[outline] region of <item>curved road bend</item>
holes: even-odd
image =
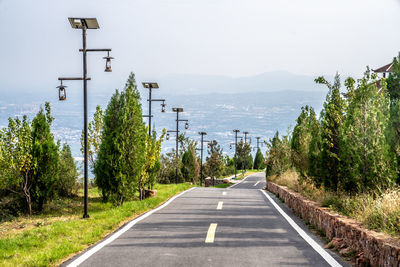
[[[113,241],[83,261],[79,266],[228,266],[348,266],[338,256],[322,248],[323,245],[292,212],[271,194],[267,193],[278,208],[274,205],[260,189],[265,188],[265,176],[263,172],[249,176],[240,183],[226,189],[206,188],[197,188],[187,192],[174,200],[170,204],[140,221]],[[281,208],[305,233],[307,237],[302,237],[277,209]],[[78,260],[86,258],[84,253],[63,264],[73,266]],[[317,248],[313,247],[304,239],[308,238],[318,243]],[[316,250],[323,251],[324,257]]]

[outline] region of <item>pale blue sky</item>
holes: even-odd
[[[366,65],[377,67],[389,62],[400,50],[400,0],[337,0],[333,1],[319,0],[195,0],[67,0],[0,0],[0,34],[1,38],[0,91],[27,88],[55,88],[58,76],[75,75],[79,76],[81,71],[81,58],[78,50],[81,46],[80,31],[72,29],[66,18],[70,16],[98,17],[101,29],[88,31],[88,47],[96,48],[111,47],[115,58],[112,74],[104,73],[103,54],[92,54],[89,58],[89,73],[93,78],[92,85],[108,86],[112,88],[121,87],[130,71],[135,71],[142,79],[152,79],[172,73],[209,74],[237,77],[253,75],[270,71],[283,70],[298,74],[314,75],[325,74],[331,75],[338,71],[344,75],[358,75],[364,71]]]

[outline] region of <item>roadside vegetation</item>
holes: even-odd
[[[337,73],[332,84],[323,77],[319,77],[315,81],[326,86],[328,91],[324,105],[319,117],[315,113],[314,108],[307,106],[303,107],[292,132],[280,137],[278,131],[268,143],[266,178],[286,186],[321,204],[361,222],[370,229],[381,231],[400,237],[400,195],[399,187],[400,177],[400,62],[400,55],[393,61],[393,71],[387,79],[378,77],[367,68],[363,77],[357,81],[350,77],[344,81],[345,92],[341,91],[340,77]]]
[[[207,144],[207,150],[204,151],[203,174],[204,178],[209,177],[219,179],[229,177],[235,174],[235,165],[236,163],[237,173],[240,179],[246,176],[260,171],[264,171],[265,166],[265,159],[259,148],[253,161],[250,144],[242,141],[238,142],[237,151],[237,159],[229,157],[228,155],[223,155],[223,151],[217,140],[213,140]],[[175,150],[161,156],[161,168],[156,180],[160,183],[168,183],[175,182],[176,174],[176,167],[178,170],[178,182],[191,182],[194,184],[204,184],[204,181],[200,181],[200,156],[196,153],[196,149],[199,145],[196,141],[189,138],[183,134],[179,136],[180,152],[178,159],[176,159]]]

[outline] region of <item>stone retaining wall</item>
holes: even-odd
[[[280,186],[271,182],[267,182],[266,189],[278,196],[296,214],[305,221],[313,225],[323,232],[332,242],[328,245],[347,252],[353,251],[355,254],[355,262],[356,266],[400,266],[400,246],[394,241],[387,236],[364,228],[354,220],[338,214],[327,208],[323,208],[317,203],[309,200],[283,186]]]
[[[213,179],[209,177],[205,178],[205,187],[213,186]],[[215,186],[219,184],[220,184],[224,183],[224,179],[215,179]]]

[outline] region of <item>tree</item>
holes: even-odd
[[[256,154],[254,162],[254,169],[264,169],[265,167],[265,160],[260,148],[258,148]]]
[[[181,157],[182,159],[181,173],[185,181],[190,181],[194,183],[198,182],[200,170],[200,165],[197,158],[196,152],[196,148],[198,144],[197,141],[190,139],[183,134],[179,136],[179,140],[182,153]]]
[[[397,178],[397,183],[400,184],[400,100],[393,100],[391,105],[390,108],[390,117],[388,129],[387,134],[387,138],[388,142],[390,145],[393,152],[396,156],[397,166],[398,171]]]
[[[29,122],[25,115],[22,120],[9,118],[8,128],[3,129],[0,133],[0,189],[9,191],[25,198],[29,215],[32,215],[32,197],[33,175],[35,171],[36,162],[31,153],[33,144],[32,139],[32,130]]]
[[[358,85],[353,97],[349,105],[345,122],[343,126],[340,130],[341,154],[341,170],[342,174],[339,182],[339,186],[348,192],[365,192],[371,190],[380,190],[392,185],[396,178],[397,174],[397,168],[394,154],[391,150],[385,135],[388,126],[390,101],[388,96],[384,92],[385,90],[379,91],[376,85],[378,82],[382,88],[385,89],[385,85],[384,81],[376,81],[376,75],[371,75],[368,68],[363,78],[358,81]]]
[[[88,157],[89,165],[92,170],[93,171],[97,155],[100,148],[101,141],[102,136],[103,120],[103,111],[99,105],[97,107],[96,105],[96,110],[93,116],[93,120],[88,124],[88,134],[87,138],[88,144]],[[84,154],[84,131],[82,131],[81,137],[80,142],[81,140],[81,153]]]
[[[144,199],[145,186],[147,185],[149,189],[155,184],[156,180],[156,175],[160,168],[159,162],[160,160],[161,145],[166,132],[165,128],[161,136],[158,141],[157,138],[156,133],[153,129],[152,136],[145,135],[145,162],[144,166],[142,170],[142,174],[139,179],[139,184],[138,182],[140,199]]]
[[[46,101],[45,106],[46,114],[41,108],[32,122],[32,157],[35,164],[35,171],[32,177],[33,182],[32,185],[32,201],[36,204],[39,211],[43,210],[43,205],[49,200],[55,196],[55,188],[57,183],[59,171],[59,159],[58,148],[54,141],[54,137],[50,130],[53,119],[51,116],[50,104]]]
[[[236,152],[237,159],[236,164],[238,169],[245,169],[245,166],[251,168],[252,163],[253,163],[251,159],[251,165],[247,164],[249,163],[249,156],[251,152],[251,148],[250,144],[242,140],[237,143]]]
[[[68,197],[73,195],[73,191],[75,188],[79,173],[76,166],[74,159],[72,156],[70,146],[66,143],[64,143],[62,148],[59,152],[59,158],[60,160],[59,165],[60,169],[58,181],[57,186],[57,190],[59,195],[64,197]]]
[[[389,94],[389,96],[392,102],[396,100],[400,100],[400,52],[397,58],[396,56],[393,60],[392,71],[389,75],[387,79],[387,90]]]
[[[319,77],[314,81],[317,83],[326,85],[328,87],[328,91],[322,112],[321,113],[321,151],[320,155],[321,173],[322,182],[326,188],[337,192],[337,187],[339,179],[340,146],[339,130],[344,120],[345,110],[345,102],[340,94],[340,87],[341,87],[339,74],[335,74],[334,83],[332,84],[326,81],[324,77]]]
[[[276,175],[280,175],[284,172],[290,169],[292,166],[291,162],[290,135],[289,133],[281,138],[279,136],[279,132],[277,131],[272,139],[267,142],[268,151],[266,155],[266,160],[267,164],[266,167],[266,176]]]
[[[205,168],[208,173],[213,179],[220,174],[223,169],[224,165],[223,166],[224,161],[223,160],[222,149],[216,140],[214,140],[209,143],[208,155],[209,155],[206,159]]]
[[[309,157],[310,144],[312,137],[312,131],[315,126],[318,122],[313,108],[308,106],[306,106],[301,108],[301,113],[296,121],[297,123],[293,130],[291,142],[292,156],[292,161],[294,166],[299,173],[304,180],[309,169]]]
[[[310,125],[310,133],[311,137],[309,145],[308,158],[308,167],[307,176],[310,177],[314,184],[319,188],[322,184],[322,166],[321,161],[322,139],[322,135],[321,131],[322,127],[319,121],[316,121]]]
[[[102,134],[102,140],[94,168],[94,172],[96,176],[96,183],[102,192],[103,200],[110,198],[115,204],[120,205],[128,198],[133,196],[137,189],[140,177],[143,173],[146,157],[146,129],[142,119],[142,114],[140,102],[140,96],[137,87],[134,74],[131,73],[125,86],[125,89],[120,93],[116,91],[109,103],[105,112]]]
[[[176,167],[178,164],[178,177],[182,177],[181,170],[181,165],[182,167],[180,160],[177,161],[175,152],[173,149],[171,152],[164,154],[166,155],[161,155],[160,159],[160,163],[161,167],[159,172],[157,175],[157,182],[165,184],[174,183],[175,183],[176,175]]]

